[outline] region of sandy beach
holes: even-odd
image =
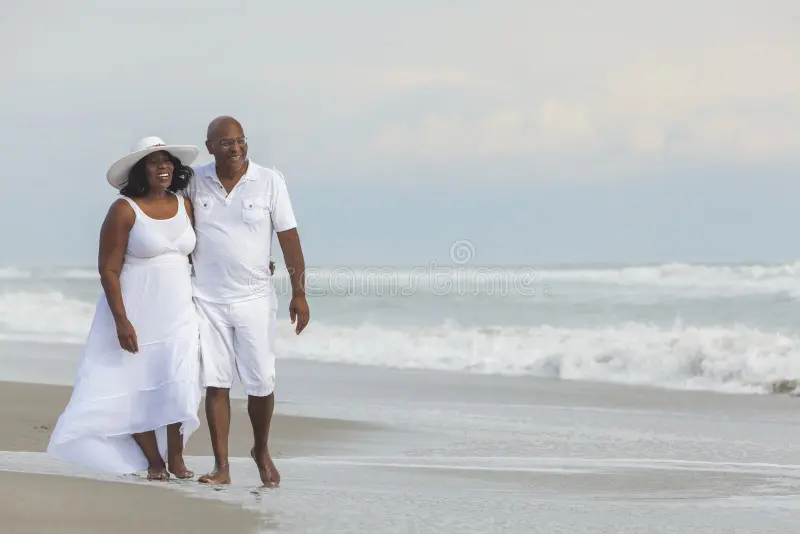
[[[222,531],[240,533],[258,532],[258,519],[256,515],[223,503],[190,498],[183,494],[161,488],[52,475],[8,472],[0,472],[0,514],[3,534],[105,534],[111,532],[119,534],[138,534],[144,532],[187,532]]]
[[[44,452],[57,419],[70,397],[71,388],[65,386],[8,382],[0,382],[0,422],[5,430],[0,436],[0,451],[19,451]],[[277,458],[324,452],[329,453],[330,447],[346,438],[353,439],[362,433],[380,429],[382,425],[334,419],[280,414],[276,412],[273,417],[270,443],[273,455]],[[233,398],[232,403],[232,415],[229,451],[230,456],[247,457],[252,446],[252,434],[244,400]],[[201,425],[185,447],[186,456],[212,456],[207,425],[201,403],[200,414]],[[198,472],[203,466],[191,467]]]
[[[181,492],[169,491],[159,483],[129,484],[84,478],[0,471],[0,494],[11,497],[0,499],[0,514],[3,534],[105,534],[112,531],[121,534],[147,532],[191,532],[222,531],[242,534],[260,532],[258,515],[235,504],[196,498]],[[0,451],[44,453],[51,432],[61,411],[69,399],[71,388],[63,386],[0,382]],[[344,434],[356,435],[371,429],[369,424],[308,417],[284,416],[277,413],[273,421],[274,428],[273,453],[276,458],[329,450],[325,443],[341,440]],[[244,401],[233,399],[230,456],[247,457],[252,443]],[[202,425],[186,447],[186,456],[212,456],[205,419],[201,417]],[[200,473],[212,467],[212,463],[196,462],[189,467]],[[172,482],[186,486],[191,482]]]
[[[788,395],[733,395],[521,377],[503,377],[389,369],[285,360],[270,444],[283,480],[279,490],[262,490],[248,453],[251,439],[244,401],[234,398],[231,446],[233,484],[224,488],[207,487],[193,481],[156,484],[133,478],[95,476],[58,463],[43,454],[51,430],[69,395],[70,387],[9,382],[0,383],[0,422],[6,430],[0,437],[0,491],[15,498],[4,499],[0,511],[14,532],[108,532],[110,524],[121,534],[143,528],[141,509],[170,526],[237,532],[325,533],[340,532],[611,533],[780,533],[792,528],[800,511],[800,429],[795,418],[800,400]],[[204,423],[187,446],[187,464],[199,474],[213,465]]]
[[[226,529],[230,532],[257,532],[258,523],[256,515],[226,504],[190,498],[183,494],[160,488],[158,484],[144,485],[109,482],[82,478],[0,471],[0,494],[7,496],[0,500],[0,515],[3,519],[3,532],[10,534],[86,534],[115,532],[122,534],[152,531],[197,532],[207,528]],[[69,387],[2,382],[0,386],[0,424],[4,430],[0,435],[0,450],[44,452],[52,429],[71,392]]]

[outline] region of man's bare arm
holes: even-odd
[[[293,325],[297,319],[296,334],[300,333],[308,323],[310,315],[306,299],[305,276],[305,262],[297,228],[293,228],[282,232],[277,232],[278,241],[283,253],[284,259],[290,278],[292,289],[292,298],[290,302],[290,316]]]
[[[305,266],[303,253],[298,232],[296,228],[277,233],[278,240],[283,253],[285,263],[289,273],[292,289],[292,296],[305,296]]]

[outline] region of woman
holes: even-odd
[[[199,384],[198,325],[193,304],[189,257],[195,245],[192,204],[175,193],[187,187],[194,173],[188,166],[200,153],[195,146],[167,146],[157,137],[140,139],[131,153],[115,162],[106,174],[110,184],[120,190],[122,197],[112,204],[101,228],[98,267],[104,292],[98,302],[76,378],[73,394],[51,437],[48,452],[61,459],[89,468],[114,473],[131,473],[147,469],[149,479],[189,478],[195,475],[184,465],[183,446],[199,425],[198,412],[201,395]]]

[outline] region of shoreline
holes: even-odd
[[[0,451],[45,452],[51,433],[71,394],[73,388],[66,386],[4,381],[0,381],[0,421],[4,429],[0,436]],[[284,458],[327,451],[342,437],[388,429],[382,425],[355,421],[281,414],[277,405],[271,422],[270,450],[275,458]],[[251,427],[247,413],[245,400],[231,398],[231,426],[229,444],[229,453],[231,457],[249,458],[252,441]],[[201,424],[186,444],[184,454],[188,456],[213,456],[202,401],[198,412]]]
[[[0,489],[29,506],[26,515],[12,510],[13,498],[0,510],[18,532],[53,532],[50,525],[64,526],[64,532],[106,533],[111,527],[102,518],[146,513],[167,530],[181,529],[180,516],[202,523],[195,531],[261,532],[379,532],[424,529],[439,532],[495,532],[551,532],[542,526],[559,524],[562,531],[585,532],[588,525],[610,532],[784,532],[796,523],[800,474],[800,427],[797,423],[797,399],[786,395],[733,395],[526,377],[502,377],[341,365],[283,359],[270,446],[283,479],[280,489],[263,491],[249,453],[252,437],[245,401],[233,396],[230,449],[233,484],[223,488],[191,482],[150,483],[138,477],[93,476],[43,455],[52,428],[72,392],[71,387],[0,381],[0,449],[19,451],[0,453],[0,468],[17,474],[0,474]],[[199,407],[201,426],[186,446],[187,465],[199,476],[213,464],[202,403]],[[94,492],[104,494],[96,500],[104,507],[97,521],[85,502],[94,502]],[[63,499],[75,512],[47,505]],[[34,374],[41,366],[28,365]],[[153,487],[172,491],[146,491]],[[29,362],[32,354],[20,352]]]
[[[567,396],[570,402],[587,402],[593,404],[605,404],[605,394],[623,391],[640,399],[649,405],[651,399],[674,399],[675,404],[691,407],[697,399],[708,400],[713,404],[762,403],[764,397],[778,397],[791,398],[800,396],[800,378],[775,378],[760,384],[752,383],[749,390],[737,385],[729,388],[707,385],[682,386],[619,380],[572,378],[519,374],[487,374],[445,369],[372,365],[348,362],[317,360],[284,356],[278,362],[280,381],[276,409],[286,406],[287,399],[309,393],[303,383],[305,376],[331,372],[339,383],[343,377],[358,377],[368,388],[373,380],[386,384],[392,389],[396,389],[396,383],[406,381],[413,391],[415,380],[430,381],[451,385],[460,390],[475,388],[481,390],[494,389],[501,385],[517,392],[529,388],[550,392],[557,390],[560,403],[562,394]],[[13,341],[0,339],[0,361],[6,365],[0,383],[18,383],[72,387],[75,370],[81,356],[82,345],[54,342]],[[238,382],[231,391],[231,401],[245,399]],[[377,400],[381,399],[384,391],[376,388]],[[429,397],[428,392],[422,392],[422,396]],[[592,392],[586,396],[583,391]]]
[[[3,519],[3,532],[7,534],[30,534],[34,533],[61,534],[139,534],[152,531],[154,526],[164,526],[166,531],[185,532],[221,531],[258,534],[260,521],[256,514],[225,502],[198,498],[161,486],[88,479],[69,476],[0,471],[0,492],[13,497],[0,500],[0,515]]]
[[[111,531],[121,534],[140,534],[160,523],[177,532],[221,531],[256,534],[261,516],[256,512],[226,501],[195,495],[175,486],[195,483],[198,476],[214,466],[202,401],[199,410],[201,426],[191,437],[185,448],[188,464],[194,463],[191,457],[207,457],[210,465],[188,465],[195,473],[194,481],[146,482],[133,483],[105,478],[99,473],[97,479],[87,477],[0,470],[0,493],[15,496],[0,501],[0,515],[3,519],[3,531],[10,534],[38,532],[53,534],[105,534]],[[72,392],[72,387],[63,386],[0,381],[0,451],[15,453],[45,453],[52,431]],[[275,459],[305,454],[323,454],[329,452],[347,436],[374,431],[379,425],[339,420],[287,415],[274,413],[269,447]],[[248,458],[252,440],[245,401],[231,399],[232,415],[229,453],[232,458]]]

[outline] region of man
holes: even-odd
[[[309,321],[309,310],[305,295],[304,278],[305,264],[294,215],[283,176],[276,171],[262,167],[247,157],[248,143],[241,124],[232,117],[222,116],[212,121],[208,126],[206,146],[214,161],[195,168],[195,176],[188,190],[193,206],[197,244],[192,256],[195,306],[200,317],[200,346],[203,382],[206,388],[205,406],[215,461],[214,470],[198,479],[201,483],[226,484],[231,482],[228,459],[228,438],[230,426],[230,406],[229,393],[233,383],[235,367],[248,399],[248,411],[254,435],[254,445],[251,451],[264,486],[276,487],[280,481],[280,475],[272,460],[268,446],[269,429],[274,407],[276,315],[277,300],[269,269],[272,232],[276,232],[290,276],[292,290],[289,311],[297,335],[301,333]]]

